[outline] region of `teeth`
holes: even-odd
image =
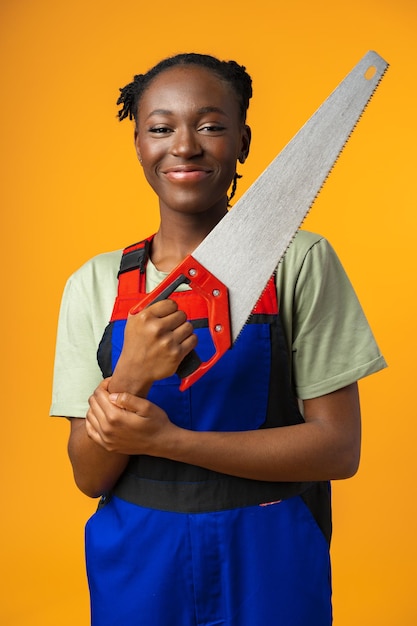
[[[348,75],[251,186],[230,211],[193,252],[193,257],[229,288],[232,340],[235,340],[256,303],[263,286],[267,283],[322,188],[387,69],[387,63],[375,53],[370,51]],[[370,66],[376,66],[378,72],[370,78],[365,75]]]
[[[343,145],[335,159],[325,178],[322,183],[304,217],[297,230],[293,235],[284,253],[281,257],[278,264],[280,264],[284,257],[286,252],[293,241],[299,229],[302,225],[309,214],[314,203],[324,186],[339,159],[339,158],[367,108],[385,74],[389,67],[389,64],[387,63],[385,68],[382,72],[374,88],[362,110],[356,122],[352,128]],[[373,74],[370,78],[372,78]]]

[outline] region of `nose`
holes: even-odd
[[[174,156],[180,157],[188,159],[202,154],[203,149],[198,137],[198,133],[193,128],[187,127],[177,128],[173,135],[173,139],[171,151]]]

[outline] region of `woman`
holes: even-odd
[[[385,366],[347,277],[326,240],[314,234],[299,232],[234,346],[209,372],[185,392],[178,391],[177,367],[193,348],[207,355],[212,348],[205,307],[200,296],[184,286],[167,300],[155,303],[135,315],[128,312],[197,246],[227,212],[229,187],[236,188],[236,162],[244,163],[249,153],[251,133],[245,119],[252,91],[250,78],[243,67],[205,55],[183,54],[165,60],[121,90],[119,117],[135,119],[135,148],[146,178],[158,197],[161,217],[159,231],[145,241],[91,260],[70,278],[63,299],[59,326],[52,414],[71,417],[69,453],[78,487],[89,496],[102,497],[99,509],[86,526],[86,548],[93,626],[127,625],[187,626],[196,624],[322,626],[332,622],[329,547],[331,531],[329,480],[351,477],[358,468],[360,448],[360,408],[356,380]]]

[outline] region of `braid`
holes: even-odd
[[[135,75],[132,82],[120,89],[120,95],[116,103],[123,106],[118,112],[119,122],[127,117],[137,120],[138,105],[144,92],[152,80],[159,74],[165,70],[178,65],[197,65],[210,70],[217,74],[219,78],[229,83],[236,93],[239,102],[241,118],[245,122],[249,101],[252,96],[252,80],[245,68],[234,61],[221,61],[213,56],[194,53],[185,53],[164,59],[144,74]]]
[[[230,207],[230,202],[235,195],[237,186],[237,180],[243,177],[236,172],[233,178],[232,185],[232,189],[230,194],[231,195],[227,197],[228,202],[227,206]]]
[[[119,121],[121,121],[127,117],[131,120],[135,118],[136,116],[135,112],[137,108],[139,88],[144,75],[135,75],[133,81],[124,87],[119,89],[120,95],[117,101],[117,105],[123,105],[121,109],[118,112]]]

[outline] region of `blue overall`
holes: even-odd
[[[104,496],[98,510],[86,524],[86,553],[93,626],[328,626],[332,623],[329,548],[331,529],[329,483],[276,483],[237,478],[183,463],[143,456],[132,456],[125,471],[110,494]],[[279,319],[275,283],[273,277],[235,344],[201,379],[184,392],[178,391],[179,380],[176,375],[154,384],[147,397],[164,409],[174,423],[181,427],[201,431],[242,431],[283,426],[303,422],[291,390],[285,341]],[[98,351],[98,359],[104,375],[111,375],[122,348],[124,327],[129,309],[144,297],[147,255],[152,238],[125,249],[119,274],[119,289],[110,323],[106,329]],[[199,356],[205,361],[213,350],[203,298],[191,290],[171,295],[193,323],[197,335]]]

